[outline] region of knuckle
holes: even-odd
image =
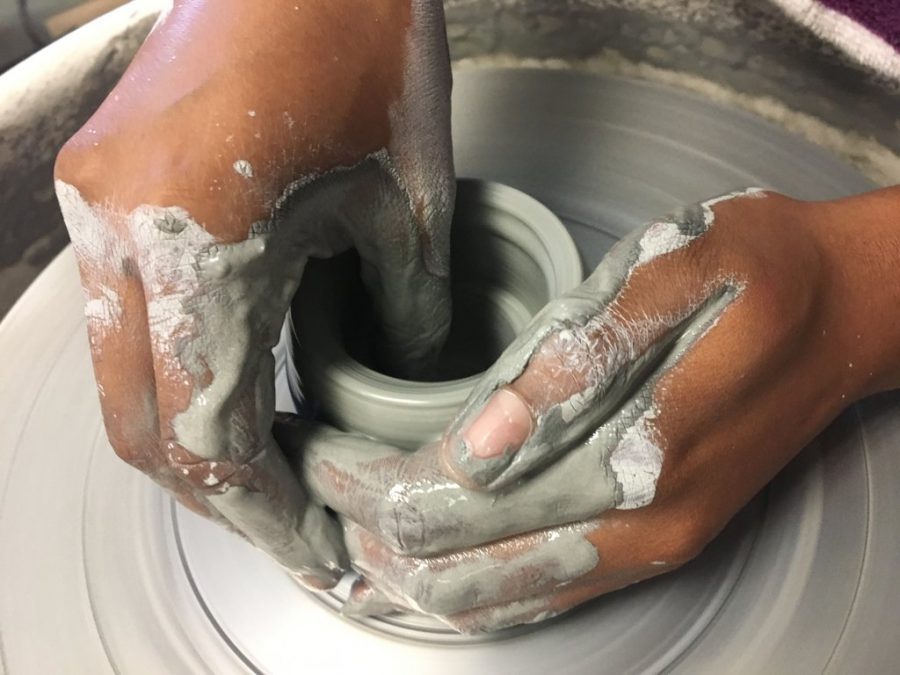
[[[198,461],[206,460],[211,461],[221,461],[227,457],[227,448],[232,447],[231,439],[228,430],[229,425],[226,419],[218,415],[204,413],[195,416],[189,428],[179,433],[179,443],[190,456],[196,457]]]
[[[725,251],[706,238],[701,236],[696,239],[684,249],[684,258],[675,278],[660,278],[661,282],[667,283],[677,288],[690,289],[698,283],[702,285],[710,280],[716,279]]]
[[[752,282],[748,296],[749,302],[745,303],[747,323],[758,328],[754,332],[756,340],[755,349],[757,354],[763,355],[795,343],[798,335],[807,329],[810,324],[810,318],[815,309],[813,303],[814,293],[794,293],[786,281],[773,277],[766,278],[760,273]]]
[[[484,567],[475,568],[462,565],[451,556],[440,556],[436,558],[405,556],[397,556],[389,566],[390,570],[389,574],[407,602],[421,612],[436,616],[444,616],[460,613],[483,604],[486,597],[482,582],[486,574],[490,577],[490,570]]]
[[[679,523],[673,529],[673,535],[663,546],[659,555],[668,565],[679,566],[684,565],[699,555],[714,535],[715,531],[705,519],[695,516],[681,518]]]
[[[184,462],[175,454],[168,452],[165,457],[169,468],[179,479],[182,483],[195,491],[220,491],[229,487],[228,479],[235,473],[235,468],[231,463],[212,460],[202,460],[194,462]]]
[[[767,312],[771,312],[773,316],[778,316],[780,321],[793,316],[790,310],[791,299],[785,287],[784,281],[771,274],[771,270],[765,271],[761,268],[752,280],[752,291],[761,307],[765,307]]]
[[[564,374],[569,378],[575,380],[579,388],[586,386],[594,369],[594,359],[597,348],[595,337],[587,326],[575,325],[570,328],[564,329],[554,334],[541,349],[541,354],[551,363],[557,367],[556,375]]]
[[[177,441],[178,446],[192,457],[190,461],[236,459],[246,460],[273,446],[274,442],[271,432],[275,403],[266,397],[258,397],[255,388],[243,381],[245,370],[238,374],[222,371],[208,381],[185,369],[182,379],[175,378],[158,386],[157,394],[160,400],[177,403],[166,408],[161,417],[161,428],[171,430],[164,437]]]
[[[381,536],[386,543],[397,552],[404,555],[415,555],[421,552],[425,544],[425,524],[423,515],[403,485],[399,484],[396,489],[391,491],[391,499],[385,503],[379,510],[377,522]]]
[[[100,152],[85,137],[87,132],[83,129],[67,140],[57,155],[54,167],[54,178],[79,187],[97,182],[103,164],[100,157]]]
[[[223,168],[213,175],[214,164],[206,152],[189,153],[190,160],[186,159],[183,148],[188,139],[185,132],[169,134],[151,133],[150,142],[143,139],[147,134],[133,123],[124,112],[117,112],[117,126],[114,130],[95,128],[90,121],[66,141],[58,153],[54,166],[54,178],[77,188],[81,193],[94,196],[98,200],[115,195],[117,199],[127,202],[162,204],[185,195],[184,181],[178,178],[187,174],[192,176],[192,183],[211,182],[226,170]],[[125,183],[123,178],[139,172],[144,180]],[[119,186],[115,191],[111,186]]]
[[[151,473],[158,469],[159,439],[155,423],[155,412],[149,405],[137,410],[124,411],[106,400],[102,400],[102,408],[104,424],[111,447],[117,456],[130,465],[146,473]]]
[[[146,473],[151,473],[157,468],[154,459],[158,445],[156,440],[148,434],[135,434],[106,423],[107,435],[113,450],[118,457],[130,465]]]

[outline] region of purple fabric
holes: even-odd
[[[900,0],[819,0],[820,4],[840,12],[847,16],[882,38],[896,50],[900,51]]]

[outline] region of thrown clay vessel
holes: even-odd
[[[358,273],[358,260],[353,252],[330,260],[310,260],[292,310],[297,339],[296,355],[305,408],[341,429],[360,432],[398,447],[411,449],[438,437],[465,400],[479,376],[548,301],[575,287],[582,281],[582,266],[576,247],[558,217],[530,196],[510,187],[486,181],[459,180],[451,236],[453,316],[450,335],[438,361],[437,381],[408,381],[387,375],[374,367],[376,323]]]

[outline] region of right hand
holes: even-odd
[[[709,200],[653,223],[620,241],[583,285],[546,306],[474,388],[468,402],[440,442],[408,454],[300,428],[293,435],[304,451],[300,470],[312,492],[344,517],[347,545],[355,568],[365,574],[343,611],[361,614],[396,606],[433,615],[460,631],[479,631],[542,620],[608,592],[676,568],[696,556],[744,504],[846,407],[860,397],[900,386],[900,285],[898,279],[900,187],[834,201],[803,202],[770,192],[753,191]]]
[[[62,150],[56,164],[57,190],[85,289],[91,350],[106,429],[115,453],[172,492],[183,504],[238,531],[312,586],[325,589],[338,581],[347,561],[338,526],[307,495],[271,434],[274,420],[273,349],[308,256],[327,257],[353,246],[360,254],[363,275],[382,319],[384,356],[409,374],[423,368],[441,346],[449,325],[449,223],[455,190],[449,127],[450,69],[440,0],[376,0],[347,4],[324,0],[248,2],[176,0],[172,11],[158,23],[122,79],[96,113]]]

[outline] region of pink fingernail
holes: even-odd
[[[509,389],[501,389],[494,394],[476,419],[463,434],[463,439],[470,453],[476,458],[487,459],[517,451],[532,433],[533,422],[529,408],[521,398]]]

